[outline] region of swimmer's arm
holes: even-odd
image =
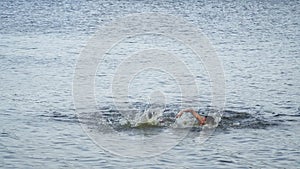
[[[188,112],[193,112],[194,110],[190,108],[191,109],[184,109],[179,112],[176,116],[176,118],[177,118],[181,117],[183,113]]]
[[[179,112],[176,116],[176,118],[177,118],[181,117],[183,113],[188,112],[192,113],[193,116],[198,120],[199,124],[203,125],[205,122],[202,116],[201,116],[195,111],[191,108],[187,109],[184,109]]]

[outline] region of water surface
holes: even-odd
[[[129,1],[54,1],[50,2],[40,1],[0,1],[0,37],[0,84],[0,123],[0,167],[5,168],[117,168],[228,168],[299,168],[299,126],[300,108],[299,41],[300,37],[299,24],[299,1],[273,1],[261,2],[255,1],[236,2],[232,1],[221,2],[207,1],[179,1],[175,2]],[[72,83],[77,59],[88,41],[98,29],[116,18],[129,14],[144,12],[161,12],[181,17],[194,25],[206,35],[215,49],[223,65],[226,82],[226,100],[224,116],[219,126],[207,142],[201,145],[196,145],[193,136],[187,137],[169,151],[155,157],[142,159],[123,158],[112,154],[98,147],[82,130],[75,114],[72,92]],[[209,91],[203,90],[201,102],[193,103],[202,110],[209,110]],[[145,87],[150,91],[166,84],[156,83]],[[204,75],[198,79],[200,85],[209,85]],[[172,78],[163,76],[156,72],[155,77],[173,82]],[[182,107],[176,106],[169,110],[175,113]],[[145,72],[138,77],[153,77]],[[101,108],[110,110],[110,106],[100,105]],[[175,97],[177,93],[171,90],[170,95]],[[138,105],[143,107],[145,101]],[[97,87],[101,87],[101,83],[97,83]],[[176,105],[176,100],[172,101]]]

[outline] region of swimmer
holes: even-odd
[[[177,118],[181,117],[183,113],[190,112],[198,121],[200,126],[201,125],[209,124],[214,125],[215,123],[215,121],[213,117],[209,116],[202,116],[200,115],[195,111],[191,108],[187,109],[184,109],[179,112],[176,116],[176,118]]]

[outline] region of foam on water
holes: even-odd
[[[163,111],[161,109],[157,108],[150,108],[144,112],[136,114],[135,118],[131,123],[133,127],[153,126],[159,126],[160,123],[159,118],[163,115]]]
[[[86,122],[87,124],[90,123],[91,127],[95,125],[108,125],[114,129],[121,132],[135,128],[136,129],[147,129],[151,130],[151,128],[177,128],[188,129],[199,128],[201,131],[201,128],[217,128],[217,130],[226,130],[231,128],[238,129],[245,129],[249,128],[256,129],[265,128],[276,125],[280,125],[280,114],[274,114],[269,117],[265,117],[265,115],[258,115],[255,111],[251,112],[241,112],[229,110],[225,110],[222,112],[223,116],[221,117],[219,112],[216,110],[207,108],[198,110],[202,116],[206,115],[211,116],[215,120],[211,123],[205,124],[204,126],[200,126],[194,116],[190,113],[185,113],[179,118],[175,118],[175,115],[180,111],[179,107],[175,106],[169,106],[164,109],[158,107],[154,108],[147,108],[146,104],[141,103],[137,105],[144,111],[139,111],[135,114],[134,114],[132,120],[123,115],[126,114],[133,113],[129,110],[123,111],[112,109],[114,108],[109,107],[104,107],[98,112],[91,113]],[[60,118],[57,118],[57,112],[54,113],[55,120],[62,121],[68,121],[71,117],[60,116]],[[93,120],[98,119],[97,121],[102,121],[105,123],[95,123]],[[101,129],[106,128],[104,127],[100,127]]]

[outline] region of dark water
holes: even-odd
[[[50,1],[0,1],[0,31],[1,35],[0,48],[0,94],[0,168],[103,168],[214,168],[299,168],[300,164],[299,120],[300,116],[300,81],[299,46],[300,32],[299,28],[300,8],[299,1],[251,1],[238,2],[232,1],[221,2],[205,1],[167,1],[163,2],[143,1]],[[161,12],[181,17],[194,25],[206,35],[215,49],[223,65],[226,83],[226,100],[223,118],[215,132],[204,144],[196,145],[193,137],[187,137],[170,150],[155,157],[139,159],[116,156],[98,147],[82,130],[75,114],[72,91],[73,79],[76,62],[87,42],[100,27],[119,17],[129,14],[144,12]],[[204,111],[209,109],[209,92],[204,91],[200,102],[194,104]],[[97,92],[104,84],[100,76],[96,81]],[[176,105],[169,112],[176,113],[181,107]],[[151,91],[156,89],[150,84],[143,87]],[[103,109],[111,110],[109,106],[99,105]],[[205,80],[199,86],[210,85]],[[145,102],[137,106],[144,108]]]

